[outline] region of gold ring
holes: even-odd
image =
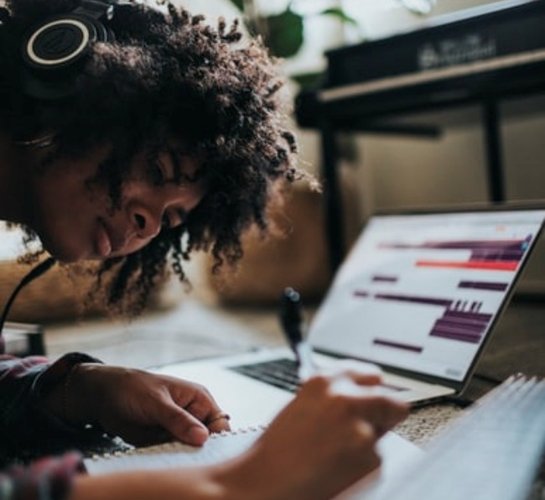
[[[218,412],[207,419],[206,423],[209,425],[214,422],[218,420],[224,419],[228,421],[231,419],[230,415],[224,412]]]

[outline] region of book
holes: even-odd
[[[458,500],[462,499],[481,500],[524,500],[529,498],[545,449],[545,380],[518,375],[513,376],[474,404],[427,445],[425,454],[378,486],[366,497],[375,500]],[[543,487],[538,478],[538,496]],[[357,495],[348,498],[361,498]]]

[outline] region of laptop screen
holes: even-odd
[[[502,211],[376,216],[372,217],[337,274],[331,289],[312,323],[309,338],[313,347],[337,354],[371,361],[383,365],[461,382],[470,369],[522,266],[538,235],[545,217],[545,210],[511,210]]]

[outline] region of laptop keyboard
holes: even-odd
[[[282,389],[292,392],[296,392],[301,383],[297,373],[297,365],[295,361],[287,358],[283,358],[264,362],[230,367],[228,368],[233,371]]]
[[[282,358],[263,362],[229,367],[230,370],[279,388],[292,392],[296,392],[301,383],[297,372],[298,368],[297,364],[293,359]],[[408,390],[407,388],[384,383],[380,385],[384,394],[393,393]]]

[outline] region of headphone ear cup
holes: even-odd
[[[74,64],[87,54],[90,44],[100,38],[106,38],[105,33],[106,29],[98,23],[94,23],[89,20],[79,16],[62,16],[48,19],[25,37],[22,49],[22,55],[25,62],[29,67],[38,70],[52,70],[65,67]]]
[[[95,29],[96,37],[96,42],[110,42],[115,41],[115,36],[112,30],[107,27],[106,25],[101,22],[93,20],[93,24]]]
[[[87,56],[91,45],[95,42],[108,42],[114,39],[113,33],[100,21],[86,16],[72,14],[50,18],[32,30],[24,39],[22,50],[22,57],[25,63],[23,71],[23,86],[26,93],[32,97],[49,100],[62,98],[74,91],[74,82],[77,76],[77,71]]]

